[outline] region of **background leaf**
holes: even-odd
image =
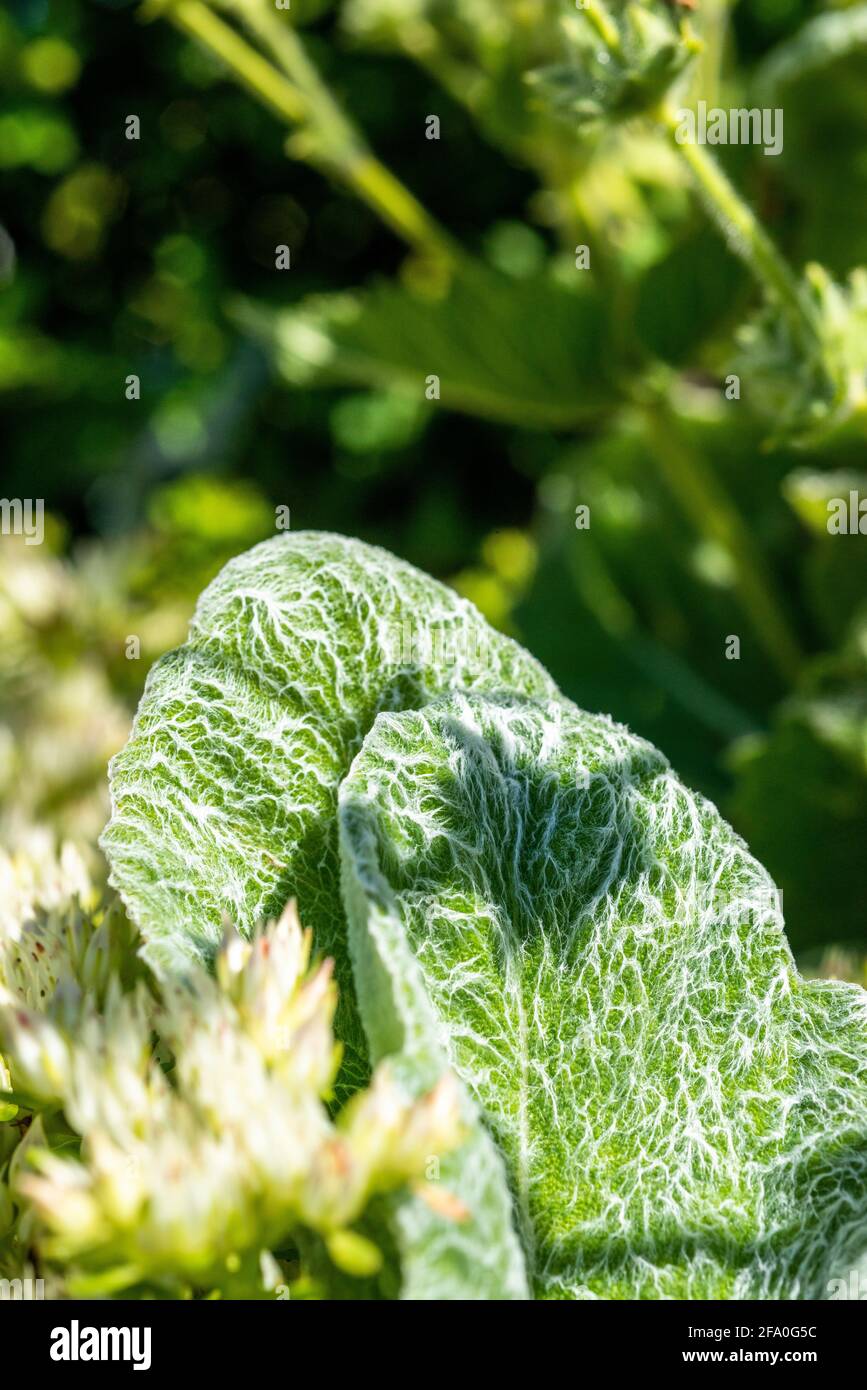
[[[444,290],[423,294],[384,281],[360,295],[316,298],[277,315],[248,307],[241,310],[239,320],[267,342],[284,377],[296,387],[338,383],[402,389],[424,402],[427,377],[439,377],[441,406],[494,420],[560,429],[601,415],[618,401],[617,388],[607,372],[603,312],[599,299],[590,291],[570,289],[542,275],[516,281],[478,264],[462,263]]]

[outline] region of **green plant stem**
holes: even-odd
[[[702,0],[701,11],[701,48],[694,67],[691,88],[697,95],[706,98],[708,105],[716,104],[720,89],[721,75],[729,16],[729,0]]]
[[[179,29],[198,40],[229,68],[236,80],[285,121],[297,124],[307,118],[307,108],[300,93],[258,53],[254,50],[202,0],[179,0],[165,12],[165,16]]]
[[[164,13],[181,30],[196,39],[222,61],[237,80],[286,123],[303,128],[293,152],[327,167],[413,248],[449,261],[456,260],[457,248],[446,233],[390,170],[373,155],[360,135],[332,97],[293,31],[263,4],[235,4],[236,11],[248,28],[267,43],[284,70],[278,70],[209,7],[205,0],[177,0]]]
[[[230,7],[248,31],[269,48],[272,55],[290,80],[304,95],[311,113],[315,113],[316,124],[319,131],[335,144],[352,145],[360,143],[360,135],[335,100],[310,59],[291,22],[284,22],[265,0],[229,0]]]
[[[335,166],[355,192],[389,225],[417,249],[434,249],[448,259],[455,259],[460,250],[394,174],[372,154],[351,122],[337,103],[309,57],[294,28],[269,7],[266,0],[233,0],[240,19],[268,48],[287,76],[305,96],[311,115],[311,122],[333,151]]]
[[[732,249],[744,262],[768,296],[777,301],[798,341],[810,344],[816,340],[817,326],[810,303],[802,294],[796,275],[755,216],[705,146],[677,140],[676,133],[680,125],[677,113],[667,105],[660,108],[658,113],[676,151],[691,170],[707,211]]]
[[[740,600],[758,637],[779,671],[788,682],[796,677],[802,663],[800,648],[769,574],[759,559],[756,545],[735,506],[702,453],[691,446],[669,406],[661,400],[644,408],[643,414],[648,438],[664,480],[685,514],[700,534],[722,546],[733,562]]]

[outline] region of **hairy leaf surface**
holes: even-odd
[[[379,716],[340,792],[345,891],[363,1020],[376,1058],[393,1055],[421,1088],[450,1061],[507,1161],[517,1223],[537,1297],[825,1297],[829,1278],[845,1275],[867,1248],[867,996],[855,986],[804,981],[793,966],[771,880],[711,804],[687,791],[655,750],[617,725],[560,703],[454,695],[418,711]],[[474,1178],[466,1151],[449,1170],[449,1184],[463,1197]]]
[[[112,866],[112,880],[147,939],[147,957],[157,968],[176,969],[191,955],[208,959],[221,941],[224,913],[243,930],[276,913],[293,894],[303,917],[315,927],[318,948],[341,955],[342,928],[336,825],[336,788],[379,710],[421,705],[452,686],[556,692],[548,673],[515,643],[491,629],[469,601],[385,551],[334,534],[301,532],[269,540],[229,562],[200,598],[185,645],[161,658],[149,674],[130,740],[110,766],[114,814],[101,840]]]
[[[800,979],[786,944],[772,882],[710,804],[686,791],[651,745],[563,700],[542,668],[454,594],[385,552],[336,536],[302,533],[273,539],[233,561],[201,597],[186,645],[162,659],[149,678],[129,744],[112,765],[113,818],[103,837],[115,884],[146,935],[148,959],[162,971],[184,970],[190,958],[211,956],[226,913],[245,930],[296,894],[321,951],[335,955],[342,1000],[336,1026],[350,1053],[349,1087],[365,1073],[365,1048],[355,995],[375,1060],[388,1056],[401,1086],[422,1093],[450,1063],[462,1079],[466,1143],[441,1159],[442,1200],[401,1199],[395,1215],[405,1297],[521,1298],[529,1288],[543,1297],[816,1297],[867,1251],[867,1014],[861,989]]]
[[[159,972],[182,971],[190,958],[209,959],[221,939],[224,913],[243,930],[279,911],[290,896],[297,897],[301,915],[313,928],[317,951],[334,956],[340,993],[336,1030],[347,1051],[341,1086],[347,1091],[366,1076],[365,1043],[356,1010],[340,895],[336,801],[338,785],[379,710],[422,705],[453,685],[557,693],[545,671],[514,642],[490,629],[474,607],[450,590],[382,550],[334,534],[296,533],[267,541],[229,563],[201,597],[186,645],[160,659],[149,675],[130,740],[111,765],[113,815],[101,841],[112,867],[111,880],[146,938],[146,957]],[[427,1251],[423,1282],[413,1287],[420,1296],[450,1280],[454,1295],[519,1296],[526,1288],[499,1156],[482,1135],[485,1157],[478,1172],[470,1223],[439,1222],[416,1202],[407,1218],[421,1238],[431,1225],[437,1234],[437,1252]]]

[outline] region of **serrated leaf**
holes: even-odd
[[[439,404],[444,408],[529,427],[564,428],[612,408],[619,395],[605,369],[604,317],[600,300],[588,290],[572,291],[541,275],[518,281],[478,265],[462,264],[443,293],[434,298],[385,281],[360,294],[314,297],[295,308],[275,313],[247,305],[237,311],[241,325],[264,340],[283,376],[295,386],[346,384],[403,390],[424,404],[429,377],[439,377]]]
[[[420,1087],[449,1060],[505,1158],[533,1289],[542,1297],[813,1298],[827,1295],[829,1278],[844,1276],[867,1246],[867,997],[857,986],[803,981],[794,968],[770,879],[711,804],[686,790],[656,750],[609,721],[562,705],[455,695],[419,711],[380,715],[340,790],[341,832],[347,902],[362,1012],[375,1057],[395,1055]],[[473,1180],[473,1166],[457,1155],[445,1179],[460,1200]]]

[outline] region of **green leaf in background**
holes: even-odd
[[[747,739],[732,751],[737,783],[731,809],[756,853],[769,865],[785,896],[789,934],[795,949],[811,951],[835,943],[863,948],[864,928],[863,858],[867,834],[867,617],[861,612],[837,653],[817,659],[805,672],[798,688],[781,704],[767,736]],[[857,543],[859,537],[825,537],[826,548],[833,553]]]
[[[771,881],[711,804],[687,791],[655,749],[608,720],[555,703],[454,695],[419,711],[380,715],[340,791],[345,890],[361,1008],[375,1057],[394,1056],[420,1088],[449,1060],[505,1156],[532,1287],[539,1297],[817,1298],[864,1253],[867,1242],[867,1117],[865,995],[857,986],[807,983],[795,972]],[[472,1149],[448,1167],[448,1183],[463,1197],[474,1181]]]
[[[867,544],[857,527],[860,522],[857,499],[867,499],[867,474],[855,469],[820,471],[814,468],[800,468],[789,474],[783,482],[783,495],[809,533],[808,543],[804,546],[802,559],[804,592],[813,618],[828,644],[847,643],[853,625],[857,622],[867,594]],[[851,497],[855,493],[854,516]]]
[[[860,4],[821,13],[790,33],[767,56],[751,80],[752,104],[785,110],[785,143],[775,173],[790,194],[781,208],[780,222],[791,224],[793,210],[797,208],[796,227],[779,228],[793,243],[801,260],[812,258],[824,264],[840,282],[853,266],[867,264],[867,169],[863,156],[867,127],[864,98],[867,39],[867,5]],[[841,190],[845,190],[846,216],[840,217]]]
[[[770,53],[760,68],[756,83],[757,88],[772,102],[780,98],[784,88],[808,74],[819,72],[851,53],[867,50],[867,5],[851,5],[844,9],[816,15]]]
[[[586,288],[570,289],[542,275],[516,280],[474,263],[462,262],[445,288],[425,294],[384,281],[361,294],[314,297],[279,313],[245,304],[238,312],[240,323],[266,342],[282,375],[295,386],[349,383],[376,388],[400,388],[424,402],[430,377],[438,376],[442,407],[529,427],[564,428],[600,415],[617,403],[618,393],[607,372],[603,310],[599,298]]]
[[[680,365],[688,362],[731,313],[744,291],[744,272],[736,259],[725,247],[721,248],[715,232],[700,226],[681,238],[662,260],[650,267],[640,281],[635,312],[635,325],[644,346],[657,356]],[[714,277],[707,276],[707,266],[712,257],[716,272]]]

